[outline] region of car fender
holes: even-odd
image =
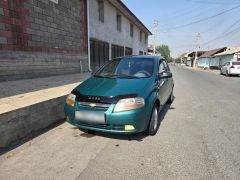
[[[160,100],[158,98],[156,90],[154,90],[150,92],[148,98],[146,99],[148,99],[146,103],[146,116],[145,116],[146,118],[145,129],[147,129],[150,121],[151,120],[151,116],[152,110],[156,102],[158,102],[159,103],[158,105],[160,106]]]

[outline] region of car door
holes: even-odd
[[[159,73],[158,80],[158,97],[160,101],[161,106],[163,106],[167,100],[168,96],[168,86],[167,79],[164,79],[160,77],[162,76],[165,71],[166,73],[166,67],[163,60],[161,60],[159,61],[158,70],[158,75]]]

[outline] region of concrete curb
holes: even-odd
[[[65,118],[64,111],[64,107],[66,95],[59,97],[42,102],[12,111],[1,114],[0,115],[1,124],[0,129],[0,148],[6,148],[11,145],[15,144],[19,142],[26,137],[37,131],[44,129],[55,123],[64,119]]]
[[[177,65],[177,67],[179,67],[187,69],[201,72],[205,72],[215,74],[219,74],[219,70],[213,70],[200,68],[196,68],[185,66]]]

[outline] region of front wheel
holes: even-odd
[[[154,105],[151,116],[150,122],[149,123],[147,131],[146,129],[146,134],[149,135],[154,136],[157,132],[160,122],[159,121],[159,113],[157,105]]]

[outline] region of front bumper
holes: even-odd
[[[99,111],[99,109],[82,107],[78,106],[76,102],[75,108],[71,107],[67,105],[65,107],[65,113],[67,117],[67,121],[71,124],[79,128],[83,129],[96,131],[109,133],[122,134],[131,134],[138,133],[143,131],[147,129],[149,117],[148,119],[148,113],[146,113],[146,111],[145,107],[129,111],[114,113],[113,112],[115,105],[113,104],[106,110],[104,111],[105,117],[105,122],[104,124],[100,124],[87,122],[82,122],[78,121],[75,117],[75,110],[77,111],[81,111],[90,112]],[[129,125],[134,126],[134,130],[125,130],[125,125]]]

